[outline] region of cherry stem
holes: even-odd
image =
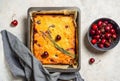
[[[13,21],[15,16],[17,15],[15,14],[13,14],[12,17],[12,21]]]

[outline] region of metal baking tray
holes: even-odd
[[[30,14],[29,13],[33,11],[49,10],[61,10],[65,9],[70,10],[77,10],[77,17],[76,22],[77,26],[76,31],[78,43],[77,46],[77,50],[76,50],[78,54],[78,58],[77,62],[78,64],[77,68],[69,68],[65,69],[51,68],[45,68],[50,72],[76,72],[80,70],[81,66],[81,61],[80,63],[81,59],[80,60],[81,56],[81,43],[80,45],[81,41],[80,38],[81,40],[81,36],[80,23],[81,25],[80,18],[81,18],[80,15],[81,17],[80,10],[78,7],[30,7],[28,10],[27,14],[28,16],[28,39],[27,37],[28,40],[27,45],[30,50],[31,46],[30,48],[31,45],[30,44],[31,39],[30,41],[31,37],[30,39],[31,35],[30,37],[31,27],[31,22],[32,22],[30,18]]]

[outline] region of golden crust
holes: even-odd
[[[76,28],[75,17],[72,10],[71,14],[66,11],[62,12],[64,11],[59,12],[59,15],[57,11],[56,14],[54,10],[54,12],[50,11],[49,12],[45,13],[47,12],[41,12],[35,13],[37,12],[32,13],[32,22],[31,39],[31,49],[37,59],[40,60],[44,65],[48,64],[46,65],[58,65],[62,64],[63,65],[65,64],[70,65],[74,63],[75,59],[67,55],[55,48],[54,44],[45,36],[42,33],[46,33],[47,33],[47,31],[50,26],[55,26],[50,28],[51,35],[53,39],[54,40],[55,40],[57,35],[59,35],[61,36],[61,40],[55,42],[59,45],[59,46],[71,53],[75,55],[75,45],[76,39],[75,37],[76,33],[75,35]],[[49,55],[45,58],[44,59],[41,55],[46,51],[47,51]],[[41,34],[41,30],[42,32]]]

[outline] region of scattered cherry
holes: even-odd
[[[13,20],[11,23],[11,27],[12,26],[14,27],[18,25],[18,21],[17,20]]]
[[[95,61],[95,59],[94,58],[90,58],[89,60],[89,64],[93,64]]]

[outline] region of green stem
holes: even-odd
[[[57,49],[63,53],[67,55],[73,57],[71,58],[75,58],[75,55],[67,51],[58,45],[52,38],[52,37],[49,32],[51,30],[48,30],[48,35],[47,35],[43,32],[41,31],[43,35],[44,35],[52,42],[56,49]]]

